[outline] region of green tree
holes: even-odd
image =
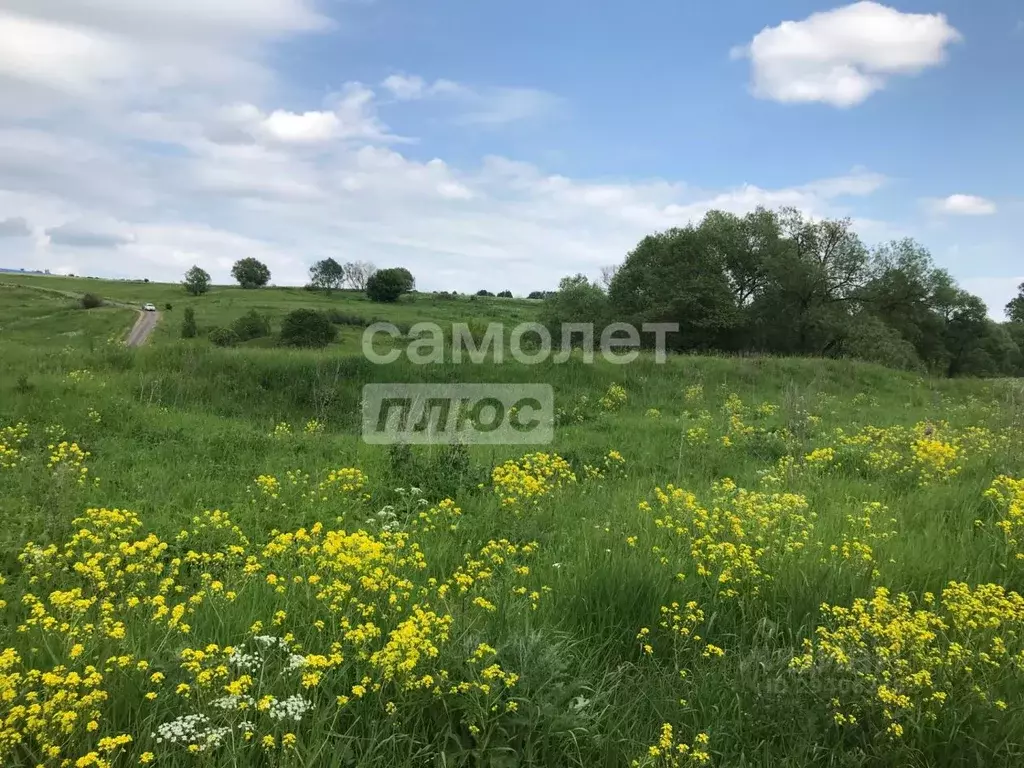
[[[1005,308],[1006,315],[1011,322],[1020,323],[1024,324],[1024,282],[1018,288],[1018,295],[1009,302]]]
[[[403,293],[413,291],[415,287],[415,279],[411,272],[407,269],[402,267],[392,269],[399,275],[400,275],[403,281]]]
[[[945,320],[938,310],[938,305],[954,283],[946,272],[935,267],[928,251],[910,238],[885,244],[872,253],[871,276],[861,293],[862,304],[913,346],[920,360],[933,370],[940,370],[947,364],[946,349],[942,339]]]
[[[183,285],[187,293],[196,296],[204,294],[208,292],[210,288],[211,280],[209,273],[194,264],[185,274]]]
[[[798,210],[790,208],[779,212],[780,231],[783,241],[766,258],[764,287],[749,309],[753,327],[758,330],[755,345],[763,350],[787,354],[820,355],[835,354],[850,330],[851,317],[869,276],[868,251],[854,231],[850,219],[810,221]]]
[[[940,310],[946,321],[943,337],[948,359],[945,375],[952,377],[983,370],[989,367],[991,361],[986,359],[988,354],[984,347],[984,339],[989,329],[986,307],[982,299],[956,287],[945,295]]]
[[[341,289],[345,283],[346,277],[345,267],[332,258],[328,258],[317,262],[310,268],[311,285],[318,290],[322,290],[329,294],[331,291]]]
[[[608,293],[610,309],[616,320],[628,322],[638,326],[644,323],[679,323],[679,333],[668,336],[668,347],[672,349],[705,349],[722,347],[722,337],[736,325],[738,318],[732,290],[720,256],[708,245],[706,236],[692,225],[645,237],[629,255],[612,280]]]
[[[609,298],[602,289],[581,273],[571,277],[565,277],[560,282],[558,290],[545,299],[541,312],[541,322],[551,330],[556,343],[561,324],[580,322],[593,323],[597,329],[595,343],[599,339],[601,328],[609,319]]]
[[[392,303],[397,301],[402,294],[411,290],[414,281],[410,272],[403,268],[391,268],[378,271],[371,276],[366,287],[366,294],[372,301],[384,303]]]
[[[181,327],[181,338],[194,338],[197,334],[197,325],[195,317],[195,312],[193,308],[189,307],[185,309],[184,316]]]
[[[271,272],[265,264],[254,258],[250,257],[237,261],[232,268],[232,275],[242,288],[251,289],[265,286],[270,280]]]

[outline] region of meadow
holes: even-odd
[[[372,365],[356,354],[355,335],[318,353],[251,345],[226,350],[177,338],[178,311],[194,302],[200,323],[220,324],[255,306],[278,316],[302,303],[400,322],[533,319],[530,302],[429,300],[382,307],[344,293],[329,297],[293,289],[222,290],[191,300],[177,287],[5,275],[0,294],[0,764],[6,766],[581,766],[1012,766],[1024,762],[1024,393],[1020,380],[933,379],[863,363],[830,360],[673,356],[662,366],[646,355],[632,364],[455,365]],[[556,390],[556,440],[548,446],[386,448],[360,442],[357,410],[363,384],[395,381],[550,382]],[[54,291],[95,291],[117,301],[173,303],[149,345],[133,350],[121,344],[135,313],[120,307],[84,311]]]

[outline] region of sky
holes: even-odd
[[[698,221],[711,208],[743,213],[757,206],[796,206],[812,217],[849,217],[868,246],[903,237],[917,238],[968,289],[982,297],[997,320],[1024,277],[1018,222],[1024,214],[1024,9],[1017,0],[900,0],[894,4],[759,0],[639,0],[596,4],[579,0],[522,0],[514,4],[457,0],[5,0],[0,11],[0,266],[175,282],[195,263],[226,283],[234,260],[252,256],[267,262],[276,285],[303,285],[313,262],[327,257],[409,268],[421,290],[510,290],[519,295],[554,288],[561,277],[581,272],[596,278],[603,266],[619,263],[644,235]]]

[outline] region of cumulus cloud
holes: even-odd
[[[816,216],[846,213],[846,202],[873,194],[885,179],[862,168],[786,187],[738,183],[705,189],[674,180],[582,179],[553,174],[534,164],[497,156],[456,165],[418,145],[414,152],[388,124],[417,109],[443,114],[455,131],[483,126],[492,129],[558,112],[559,99],[538,89],[472,85],[394,74],[376,88],[351,81],[323,100],[305,101],[268,66],[267,47],[285,36],[327,28],[312,0],[181,0],[174,5],[138,0],[6,0],[4,18],[30,19],[51,46],[83,37],[91,41],[63,52],[77,72],[48,69],[4,48],[0,56],[0,208],[5,216],[30,221],[38,238],[6,244],[27,267],[177,281],[191,264],[201,264],[219,281],[227,281],[233,261],[251,255],[269,264],[276,284],[305,283],[310,262],[325,255],[409,267],[424,289],[528,291],[554,287],[561,276],[617,262],[647,233],[696,221],[713,206],[740,213],[758,206],[794,205]],[[23,98],[5,98],[15,87]]]
[[[997,207],[994,202],[983,197],[964,194],[954,194],[942,199],[930,201],[930,205],[936,213],[963,216],[973,216],[990,215],[996,213]]]
[[[874,2],[859,2],[833,10],[815,13],[801,21],[787,21],[759,32],[749,44],[732,49],[733,58],[750,58],[753,92],[758,97],[786,103],[820,102],[843,108],[859,104],[884,87],[893,76],[916,74],[945,60],[948,47],[962,38],[943,14],[904,13]]]
[[[10,217],[0,221],[0,237],[27,237],[31,236],[32,232],[27,220],[23,217]]]

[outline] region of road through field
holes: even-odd
[[[139,311],[139,316],[135,324],[129,334],[126,342],[127,346],[132,347],[140,346],[145,343],[149,336],[156,326],[160,318],[160,313],[155,311]]]

